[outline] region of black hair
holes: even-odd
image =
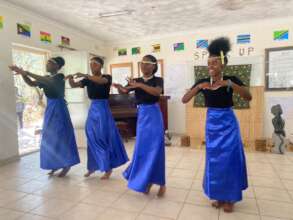
[[[154,75],[158,70],[158,66],[157,59],[152,55],[145,55],[144,58],[146,58],[150,61],[154,63],[155,63],[155,67],[152,73]]]
[[[271,113],[276,116],[277,115],[281,115],[283,113],[282,108],[280,104],[278,104],[271,107]]]
[[[210,56],[220,56],[222,51],[224,55],[224,60],[225,66],[228,62],[227,53],[230,51],[231,47],[231,45],[229,39],[225,37],[221,37],[212,41],[208,47],[208,51]]]
[[[90,59],[93,60],[101,64],[102,68],[104,64],[104,60],[101,58],[97,56],[95,56]]]
[[[59,57],[54,57],[50,59],[53,60],[54,60],[58,66],[60,70],[65,64],[65,61],[62,57],[58,56]]]

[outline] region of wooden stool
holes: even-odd
[[[189,147],[190,145],[190,136],[185,135],[181,137],[181,146]]]
[[[127,122],[122,121],[118,121],[117,123],[116,121],[116,125],[121,135],[125,140],[127,142],[128,142],[129,134],[129,127]]]
[[[257,151],[266,152],[267,150],[267,140],[265,139],[256,139],[255,142],[255,150]]]
[[[289,143],[287,146],[288,151],[293,152],[293,143]]]

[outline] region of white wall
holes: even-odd
[[[74,30],[56,23],[25,10],[14,6],[3,1],[0,1],[0,16],[4,16],[4,28],[0,32],[0,66],[1,70],[0,79],[0,141],[1,139],[0,148],[0,162],[9,159],[14,158],[18,156],[17,133],[17,128],[15,108],[15,95],[13,78],[11,72],[6,67],[12,63],[12,55],[11,53],[12,43],[15,43],[46,50],[52,52],[57,52],[61,50],[57,46],[60,42],[61,35],[71,38],[71,47],[79,50],[86,51],[99,55],[105,55],[106,50],[103,42],[78,32]],[[31,27],[32,34],[31,39],[16,35],[16,22],[24,23],[30,23],[32,28]],[[39,31],[45,31],[51,33],[53,38],[52,44],[48,45],[41,43],[39,39]]]
[[[11,50],[9,49],[9,45],[8,40],[1,38],[0,45],[1,51],[0,66],[1,70],[0,79],[0,141],[1,139],[0,148],[0,162],[6,160],[10,159],[14,159],[18,155],[17,142],[16,115],[15,110],[15,94],[12,77],[10,72],[8,71],[7,64],[11,62]]]
[[[161,36],[151,36],[147,38],[128,42],[118,42],[105,45],[103,41],[87,36],[72,29],[56,23],[25,10],[12,5],[0,0],[0,15],[4,17],[4,27],[0,32],[0,66],[1,70],[0,81],[0,162],[18,155],[17,136],[17,128],[15,110],[15,93],[13,83],[13,78],[7,67],[12,63],[11,47],[13,42],[53,52],[61,51],[56,47],[60,42],[60,36],[63,35],[71,38],[71,47],[107,57],[106,62],[108,68],[111,63],[134,62],[134,72],[137,76],[137,62],[141,60],[143,54],[151,53],[151,44],[161,43],[161,53],[155,54],[158,59],[164,59],[165,69],[165,82],[172,76],[172,72],[179,66],[186,66],[182,69],[182,73],[178,72],[178,80],[176,80],[180,86],[177,92],[177,97],[173,96],[169,103],[169,129],[174,132],[179,133],[185,133],[185,106],[181,104],[179,98],[185,90],[193,84],[193,65],[206,64],[206,56],[195,59],[194,52],[202,53],[203,51],[195,48],[195,40],[205,38],[210,39],[224,35],[230,37],[234,45],[231,55],[231,63],[253,63],[252,86],[264,85],[264,48],[287,46],[292,46],[292,35],[293,27],[292,18],[273,20],[208,29],[200,29],[193,32]],[[21,37],[16,34],[16,22],[25,23],[31,23],[32,27],[32,38]],[[289,41],[279,42],[272,41],[272,31],[278,29],[283,29],[283,28],[291,30]],[[131,47],[142,46],[142,55],[119,57],[114,49],[127,47],[129,55]],[[252,43],[246,46],[240,46],[235,44],[236,34],[249,33],[252,35]],[[42,44],[39,39],[39,31],[51,32],[53,39],[53,43],[49,45]],[[271,114],[267,110],[264,114],[265,118],[265,136],[270,136],[272,131],[271,120]],[[292,92],[268,92],[264,95],[266,100],[272,97],[279,96],[292,97]],[[174,53],[172,49],[172,44],[179,42],[184,42],[186,50],[182,52]],[[243,56],[239,56],[239,48],[244,48],[247,53]],[[253,47],[254,51],[247,55],[248,47]],[[293,124],[293,122],[287,120],[287,125]]]
[[[176,64],[181,64],[186,66],[183,71],[178,73],[178,86],[186,85],[182,90],[178,90],[179,96],[194,83],[193,68],[194,65],[206,65],[206,61],[205,50],[196,49],[196,39],[212,39],[221,36],[226,36],[230,38],[233,45],[230,55],[230,64],[240,64],[249,63],[253,64],[252,70],[251,83],[252,86],[264,86],[264,64],[265,48],[279,47],[284,46],[293,46],[293,39],[292,35],[293,31],[293,18],[287,18],[285,19],[278,19],[262,21],[248,24],[241,24],[207,29],[202,29],[189,33],[183,33],[175,35],[155,36],[128,42],[119,42],[111,44],[109,50],[108,63],[134,62],[134,72],[135,76],[137,72],[137,62],[141,59],[143,55],[151,53],[151,44],[161,43],[161,52],[154,54],[158,59],[163,59],[165,66],[165,85],[172,73],[168,72],[176,69]],[[171,132],[180,133],[185,133],[185,106],[181,104],[179,98],[173,96],[169,103],[169,128]],[[285,41],[279,42],[273,41],[273,30],[289,29],[289,41]],[[272,128],[271,121],[272,115],[266,110],[264,114],[265,120],[264,126],[265,130],[265,136],[271,136]],[[238,34],[246,34],[251,33],[251,43],[246,45],[236,45],[236,38]],[[265,100],[272,96],[293,96],[293,92],[265,92]],[[179,52],[173,52],[172,45],[179,42],[185,42],[185,51]],[[131,47],[141,46],[142,50],[142,55],[131,56]],[[117,48],[128,48],[128,55],[122,57],[117,55]],[[287,121],[287,126],[293,123],[293,121]],[[182,78],[186,82],[179,82]],[[245,53],[240,55],[240,50]],[[192,124],[197,122],[188,122]],[[195,56],[196,52],[199,56]],[[293,134],[293,126],[291,129]],[[194,57],[200,57],[197,59]],[[293,101],[292,106],[293,109]]]

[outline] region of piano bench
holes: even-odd
[[[121,135],[125,140],[127,143],[128,141],[128,140],[130,137],[129,132],[130,134],[130,131],[128,123],[123,121],[118,121],[117,120],[116,125]]]

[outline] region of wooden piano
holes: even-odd
[[[137,109],[134,94],[110,94],[109,103],[114,119],[120,131],[122,136],[126,138],[133,137],[137,134],[136,133]],[[159,102],[163,117],[164,122],[165,130],[168,129],[168,111],[167,100],[171,97],[167,96],[161,96]]]
[[[120,131],[121,135],[125,137],[126,138],[130,137],[134,137],[136,134],[137,109],[134,94],[110,94],[109,101],[109,103],[111,110],[113,116],[117,126]]]

